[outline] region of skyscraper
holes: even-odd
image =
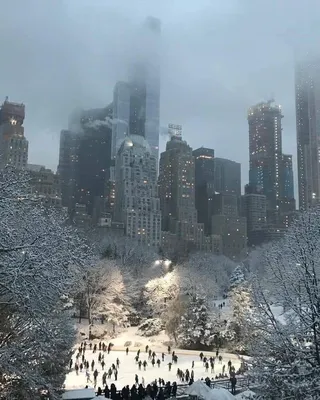
[[[24,135],[24,129],[23,124],[25,116],[25,104],[10,102],[6,98],[0,109],[0,168],[3,168],[8,165],[14,166],[15,168],[22,169],[26,168],[28,160],[28,142]]]
[[[75,196],[76,180],[76,174],[78,161],[79,157],[80,135],[76,132],[72,132],[68,130],[62,130],[60,136],[59,158],[58,173],[60,180],[61,194],[62,206],[66,207],[71,208],[74,203]]]
[[[241,164],[237,162],[230,160],[222,158],[214,158],[214,188],[216,192],[234,194],[240,197],[241,193]]]
[[[296,117],[297,135],[298,178],[299,194],[299,208],[303,210],[308,208],[320,202],[320,132],[320,58],[315,59],[309,59],[296,65],[295,76]]]
[[[130,85],[126,82],[117,82],[114,89],[113,96],[113,114],[112,137],[112,158],[115,159],[118,151],[125,137],[128,133],[129,126],[130,108]]]
[[[155,156],[152,152],[148,143],[143,137],[136,135],[131,135],[126,137],[121,145],[116,157],[115,170],[115,217],[116,221],[124,223],[126,235],[142,243],[155,247],[160,246],[161,236],[161,220],[160,201],[157,194],[157,161]]]
[[[212,149],[202,147],[193,151],[193,155],[195,159],[195,203],[198,214],[198,221],[204,224],[206,233],[210,232],[211,219],[209,216],[209,197],[213,194],[214,190],[214,173],[215,169],[214,150]]]
[[[144,137],[149,144],[154,155],[159,159],[159,132],[160,110],[160,57],[159,53],[160,49],[161,21],[152,17],[148,17],[142,29],[141,34],[138,39],[138,45],[135,54],[135,58],[131,66],[129,75],[130,95],[130,106],[129,129],[130,135],[140,135]]]
[[[283,181],[282,186],[283,191],[282,196],[283,197],[287,199],[294,199],[294,179],[293,172],[292,155],[284,154],[283,153],[282,162],[282,177]]]
[[[281,122],[282,118],[281,107],[278,105],[273,105],[271,101],[260,103],[250,108],[248,112],[249,134],[249,184],[258,191],[260,191],[267,197],[267,210],[277,210],[278,204],[281,194],[281,181],[282,158],[282,131]]]
[[[162,213],[163,229],[177,235],[181,239],[188,243],[192,242],[196,246],[201,248],[204,234],[204,228],[203,224],[197,222],[197,211],[195,207],[195,162],[191,147],[184,141],[180,135],[173,135],[167,143],[165,152],[161,153],[159,172],[159,193]]]

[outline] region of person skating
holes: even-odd
[[[129,349],[127,346],[126,351],[126,355],[128,355]]]
[[[169,371],[171,371],[172,364],[170,361],[168,364]]]
[[[193,382],[194,380],[194,370],[192,370],[190,376],[190,378]]]
[[[218,358],[219,360],[220,365],[222,362],[222,356],[220,354]]]
[[[89,370],[86,370],[86,375],[87,383],[90,383],[88,382],[92,383],[91,382]]]
[[[111,348],[111,343],[109,343],[107,348],[107,352],[109,355]]]
[[[222,372],[224,375],[225,371],[226,365],[224,364],[222,368]]]
[[[143,363],[144,371],[146,371],[146,369],[147,363],[145,359]]]
[[[204,355],[202,351],[199,355],[201,362],[202,360]]]
[[[219,355],[219,350],[217,348],[216,353],[216,357],[220,356]]]
[[[118,370],[116,368],[114,371],[115,381],[117,381],[118,374]]]
[[[142,362],[140,359],[138,362],[138,366],[139,370],[141,370]]]
[[[192,364],[191,369],[195,368],[194,367],[194,361],[192,361]]]
[[[120,362],[118,357],[116,360],[117,369],[118,367],[119,369]]]
[[[92,350],[92,343],[90,341],[89,346],[90,350]]]
[[[102,382],[103,386],[105,386],[107,382],[107,374],[105,371],[102,376]]]
[[[79,366],[76,362],[75,367],[76,375],[80,374],[79,373]]]
[[[190,377],[190,373],[188,369],[186,369],[185,376],[187,383],[189,381]]]
[[[135,382],[138,386],[139,382],[139,379],[137,374],[135,374]]]
[[[230,374],[231,370],[232,363],[230,359],[228,362],[228,367],[229,372]]]
[[[139,360],[139,356],[137,354],[134,359],[135,359],[135,360],[137,364]]]
[[[94,378],[94,387],[96,387],[97,383],[97,378],[99,373],[98,372],[96,368],[93,374]]]
[[[86,361],[85,365],[86,363],[86,369],[90,370],[89,369],[90,365],[89,366],[89,361]]]
[[[116,369],[115,363],[114,365],[113,363],[111,367],[113,371]]]
[[[108,373],[108,378],[111,379],[112,373],[112,368],[109,368]]]
[[[83,369],[83,365],[81,362],[79,367],[80,371],[81,373]]]
[[[94,367],[95,363],[93,359],[91,363],[91,370],[94,371]]]
[[[155,360],[153,357],[151,363],[154,368],[155,365]]]
[[[150,346],[146,345],[145,350],[146,353],[148,353],[149,347]]]
[[[94,343],[93,352],[94,353],[96,353],[97,349],[97,345],[95,344]]]
[[[162,361],[164,362],[165,357],[165,353],[162,353]]]
[[[168,354],[172,353],[171,352],[171,346],[169,344],[167,350],[168,348]]]
[[[149,349],[148,355],[149,361],[152,357],[152,353],[151,349]]]
[[[74,360],[70,359],[69,366],[70,369],[72,369],[73,361]]]
[[[159,360],[161,359],[157,359],[157,364],[159,369],[160,367],[161,361]]]
[[[100,351],[98,357],[98,362],[100,362],[101,364],[102,355]]]
[[[103,359],[101,363],[102,369],[103,371],[105,366],[105,362]]]

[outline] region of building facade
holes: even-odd
[[[237,162],[230,160],[222,158],[214,158],[214,189],[216,192],[223,193],[236,194],[239,198],[241,195],[241,164]]]
[[[295,71],[295,89],[296,111],[297,145],[298,179],[299,193],[299,209],[304,210],[320,202],[320,119],[320,59],[319,58],[310,58],[302,62],[297,63]]]
[[[134,135],[129,135],[125,139],[120,147],[116,158],[115,167],[115,221],[124,223],[125,234],[131,238],[137,240],[141,243],[154,247],[159,247],[161,242],[161,222],[160,201],[157,192],[157,159],[149,145],[142,136]]]
[[[25,104],[10,102],[6,98],[0,109],[0,168],[5,168],[8,164],[18,169],[24,169],[27,167],[28,157],[28,142],[24,135],[24,129],[23,124],[25,116]]]
[[[161,205],[163,230],[177,235],[178,239],[182,239],[191,245],[192,244],[197,248],[201,248],[204,235],[204,224],[198,223],[196,206],[195,205],[195,160],[192,152],[192,148],[184,141],[180,135],[173,135],[167,143],[165,152],[161,153],[159,171],[159,194]]]
[[[202,147],[193,151],[193,155],[195,159],[195,203],[198,214],[198,221],[204,224],[206,234],[210,233],[209,203],[209,197],[213,194],[214,190],[214,179],[215,167],[214,150],[212,149]]]
[[[60,136],[59,158],[58,173],[60,178],[61,192],[62,205],[65,207],[71,208],[75,201],[76,179],[77,169],[79,157],[80,138],[79,133],[66,130],[62,130]]]
[[[60,181],[59,176],[51,170],[43,167],[38,170],[28,170],[31,178],[30,182],[31,190],[32,194],[36,197],[42,199],[44,204],[51,206],[59,207],[62,206],[61,200],[61,196]]]
[[[257,190],[265,195],[267,200],[267,210],[277,210],[278,202],[281,196],[281,186],[282,182],[281,178],[282,160],[282,117],[281,107],[269,101],[260,103],[250,108],[248,112],[249,136],[249,184]]]

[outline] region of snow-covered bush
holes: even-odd
[[[49,390],[52,399],[57,397],[57,392],[62,386],[70,353],[75,335],[69,312],[64,309],[64,299],[68,298],[71,287],[74,285],[73,266],[91,262],[91,254],[90,250],[74,229],[67,225],[65,215],[56,210],[44,207],[34,198],[30,197],[29,178],[26,173],[8,168],[0,173],[0,316],[1,320],[0,333],[0,393],[6,398],[39,399],[38,389],[43,388]]]
[[[139,327],[137,333],[142,336],[146,336],[146,337],[158,335],[164,328],[164,325],[161,319],[157,318],[152,318],[154,319],[149,319],[142,323]]]

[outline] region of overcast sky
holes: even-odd
[[[242,163],[242,185],[248,182],[248,145],[247,110],[250,105],[273,97],[283,107],[283,152],[292,153],[296,161],[296,139],[294,97],[294,49],[319,44],[320,0],[130,0],[0,0],[0,97],[26,103],[25,135],[29,140],[29,162],[43,164],[53,169],[57,167],[60,130],[67,127],[69,113],[77,106],[87,108],[103,106],[112,101],[113,86],[117,80],[126,79],[128,61],[134,29],[150,14],[162,20],[162,74],[161,97],[161,125],[165,126],[170,122],[183,125],[183,136],[193,148],[203,146],[214,148],[218,157],[230,158]],[[162,138],[162,150],[165,142]]]

